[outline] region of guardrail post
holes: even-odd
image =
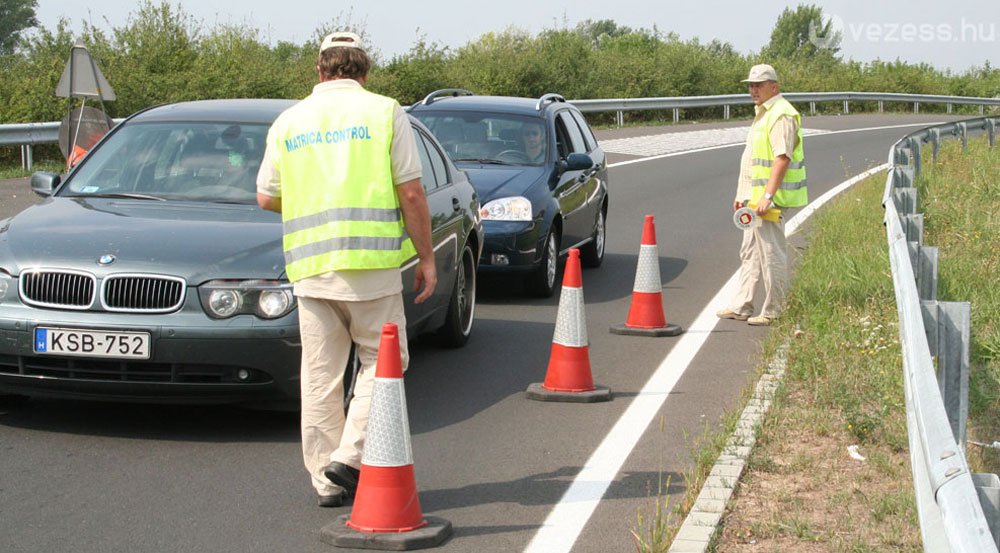
[[[896,159],[894,160],[897,165],[906,166],[912,166],[912,153],[909,147],[900,147],[895,149],[895,153]]]
[[[915,242],[919,245],[922,245],[922,236],[924,224],[924,214],[920,213],[910,214],[901,217],[901,225],[904,229],[908,242]]]
[[[947,103],[947,113],[950,114],[953,112],[953,106],[951,103]]]
[[[966,422],[968,415],[970,317],[971,310],[969,302],[921,302],[925,330],[931,355],[937,357],[937,378],[942,397],[955,440],[964,453],[966,442]]]
[[[919,102],[914,102],[914,112],[915,114],[919,113]]]
[[[908,242],[910,259],[914,274],[919,298],[925,301],[937,301],[936,295],[938,284],[938,264],[939,254],[938,247],[922,246],[915,242]]]
[[[726,104],[724,107],[724,119],[726,120],[730,119],[730,105]]]
[[[910,188],[914,186],[914,171],[912,166],[906,165],[899,165],[895,167],[894,176],[895,180],[894,185],[897,188]]]
[[[815,116],[816,112],[816,102],[814,101],[810,101],[809,103],[810,109],[810,114]]]
[[[912,214],[916,212],[917,189],[913,187],[905,187],[893,191],[893,198],[897,213],[902,216]]]
[[[1000,548],[1000,477],[992,473],[972,473],[972,477],[981,505],[983,512],[996,545]]]
[[[934,128],[928,130],[928,138],[931,143],[932,149],[932,160],[935,164],[937,162],[938,154],[940,146],[940,133],[939,129]]]
[[[21,146],[21,154],[22,168],[29,171],[32,169],[33,162],[32,155],[32,144],[25,144]]]
[[[848,114],[850,113],[849,108],[849,104],[848,100],[844,100],[843,103],[843,112],[844,114]]]
[[[986,122],[986,130],[989,144],[991,148],[995,146],[995,141],[997,121],[993,119],[988,119]]]
[[[679,108],[673,108],[673,122],[678,124],[680,116],[680,112]]]
[[[618,127],[622,127],[624,126],[623,117],[623,111],[619,110],[616,113],[616,122]]]
[[[957,124],[957,130],[959,131],[962,144],[963,152],[967,151],[968,141],[968,132],[967,123],[961,122]]]
[[[922,142],[920,138],[916,137],[911,137],[910,142],[910,149],[912,153],[914,172],[914,176],[920,176],[922,169]]]
[[[883,100],[879,100],[878,103],[878,113],[883,113],[884,111],[884,102]]]

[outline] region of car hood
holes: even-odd
[[[482,204],[495,199],[513,196],[524,196],[527,190],[540,180],[544,180],[548,175],[545,167],[512,167],[500,166],[464,165],[460,167],[467,173],[471,182],[478,193]]]
[[[26,268],[39,267],[80,269],[99,275],[124,272],[154,273],[179,276],[193,286],[214,278],[279,278],[284,272],[280,215],[247,205],[92,198],[60,198],[56,197],[29,208],[0,224],[0,266],[15,274]],[[99,265],[98,259],[109,253],[116,258],[111,265]]]

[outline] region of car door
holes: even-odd
[[[561,248],[565,249],[577,245],[591,235],[594,219],[593,209],[588,209],[588,197],[596,186],[592,168],[584,170],[567,170],[558,176],[558,183],[554,191],[555,197],[559,204],[563,217],[563,236]],[[569,110],[562,110],[556,114],[554,121],[558,156],[559,161],[565,161],[570,153],[587,153],[586,143],[581,132]]]
[[[408,325],[426,319],[436,312],[447,308],[454,282],[461,238],[462,224],[462,207],[442,152],[435,143],[422,129],[414,127],[414,133],[423,171],[421,179],[427,198],[431,218],[432,236],[438,280],[434,294],[430,299],[420,304],[412,304],[416,294],[413,290],[416,258],[406,265],[403,272],[404,300],[414,321],[408,321]]]

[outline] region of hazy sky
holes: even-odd
[[[610,19],[632,28],[657,28],[664,32],[676,32],[684,41],[696,37],[706,43],[715,38],[731,43],[741,53],[759,50],[768,40],[776,18],[785,7],[799,4],[769,0],[742,2],[655,0],[585,0],[567,1],[507,0],[486,2],[446,0],[335,2],[308,0],[289,2],[254,0],[174,0],[184,11],[210,28],[217,23],[245,23],[261,31],[269,44],[282,39],[298,43],[310,39],[316,28],[337,18],[363,24],[378,50],[387,58],[408,51],[419,36],[455,49],[487,32],[514,26],[535,33],[548,28],[572,27],[584,20]],[[960,71],[989,60],[992,66],[1000,66],[1000,0],[914,0],[906,1],[852,0],[813,0],[843,33],[842,54],[859,61],[878,59],[929,63],[939,68]],[[126,24],[135,4],[132,0],[90,0],[83,2],[39,0],[37,14],[42,26],[52,29],[61,16],[69,19],[73,30],[80,31],[83,20],[105,29]]]

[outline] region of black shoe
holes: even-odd
[[[349,497],[353,497],[356,493],[360,471],[348,465],[334,461],[329,464],[324,470],[324,474],[329,481],[343,488]]]
[[[338,507],[344,505],[345,496],[344,492],[331,495],[318,495],[318,506],[327,508]]]

